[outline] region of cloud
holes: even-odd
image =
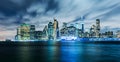
[[[112,28],[109,29],[118,29],[120,26],[118,23],[119,23],[120,11],[119,13],[120,5],[120,1],[118,0],[112,1],[114,0],[0,0],[0,25],[1,27],[0,34],[2,30],[9,32],[7,31],[13,32],[10,30],[16,30],[17,26],[18,26],[22,23],[25,23],[32,24],[36,25],[37,30],[41,30],[43,29],[45,25],[47,25],[49,21],[53,21],[53,17],[54,18],[58,19],[59,23],[60,28],[61,27],[63,22],[67,22],[68,24],[81,23],[81,16],[84,17],[85,28],[91,28],[89,27],[93,24],[95,24],[95,19],[99,18],[100,20],[101,18],[101,24],[102,30],[104,30],[104,26],[108,26]],[[9,36],[11,35],[13,38],[13,35],[12,34],[9,34]],[[4,37],[7,37],[7,35],[4,35]],[[16,32],[14,31],[13,31],[14,33]],[[1,34],[0,36],[2,36]],[[5,29],[2,29],[3,28]]]

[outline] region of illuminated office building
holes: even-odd
[[[70,27],[62,28],[60,31],[61,35],[61,39],[68,40],[76,40],[78,36],[76,36],[76,34],[77,30],[76,32],[77,28],[73,26],[68,26]],[[77,32],[77,34],[78,34],[78,33]]]
[[[116,33],[116,37],[119,38],[120,38],[120,31],[119,29]]]
[[[106,32],[105,33],[105,37],[108,38],[112,38],[113,36],[113,31],[108,31]]]
[[[82,33],[84,33],[84,24],[82,22]]]
[[[85,37],[84,28],[84,23],[82,21],[81,26],[80,30],[81,28],[81,37]]]
[[[63,28],[60,30],[61,36],[75,36],[76,38],[76,33],[77,31],[78,32],[76,26],[75,28],[72,24],[71,26]],[[78,33],[77,33],[77,34],[78,34]]]
[[[51,22],[48,23],[48,25],[46,25],[42,31],[35,31],[35,25],[31,25],[27,24],[24,23],[20,25],[17,29],[17,35],[15,37],[16,40],[52,40],[50,39],[54,40],[58,40],[62,38],[70,40],[73,39],[84,38],[84,37],[99,38],[112,38],[116,36],[118,38],[120,38],[120,31],[117,32],[115,36],[113,32],[114,31],[107,31],[103,33],[100,33],[100,19],[96,19],[96,21],[95,25],[93,25],[91,26],[89,31],[85,29],[84,28],[83,18],[81,18],[81,22],[82,21],[79,25],[78,23],[72,24],[63,23],[63,25],[61,29],[60,30],[59,32],[59,24],[57,20],[55,18],[53,23]]]
[[[81,20],[81,25],[82,27],[81,28],[83,34],[84,32],[84,21],[85,17],[83,16],[81,16],[80,22]]]
[[[54,31],[54,27],[52,22],[49,22],[48,27],[48,39],[54,39],[54,34],[53,36]]]
[[[75,24],[76,29],[74,30],[76,30],[75,35],[77,38],[79,36],[78,31],[78,27],[79,29],[78,23]]]
[[[84,28],[84,21],[85,17],[83,16],[81,16],[80,19],[80,26],[79,24],[80,28],[77,28],[78,32],[78,37],[85,37]]]
[[[33,40],[35,39],[35,25],[30,25],[30,39]]]
[[[95,34],[96,32],[96,37],[101,37],[99,36],[100,32],[100,20],[98,19],[96,19],[96,27]]]
[[[49,27],[45,26],[42,32],[42,38],[46,40],[48,39],[48,28]]]
[[[41,31],[35,31],[35,40],[42,40],[42,36],[43,32]]]
[[[30,40],[30,25],[28,24],[23,23],[20,28],[21,28],[21,40]]]
[[[82,38],[83,36],[84,38],[84,32],[83,34],[81,29],[78,29],[78,37]]]
[[[21,40],[21,31],[19,30],[21,30],[19,26],[17,29],[17,35],[15,37],[16,40]]]
[[[90,37],[98,37],[96,38],[100,37],[100,20],[98,19],[96,19],[96,25],[92,25],[92,27],[90,29]]]
[[[90,27],[90,37],[95,37],[96,26],[95,25],[92,25],[91,29]]]
[[[58,25],[59,25],[57,20],[55,19],[54,18],[54,23],[53,24],[54,28],[54,32],[53,33],[54,39],[57,39],[59,36],[59,29]]]
[[[20,25],[17,29],[16,41],[17,40],[34,40],[35,38],[34,39],[35,35],[35,25],[31,25],[24,23]]]
[[[17,30],[17,40],[30,40],[30,25],[28,24],[22,23],[24,24],[21,24],[19,28]]]
[[[85,32],[84,35],[84,37],[90,37],[90,34],[87,32]]]

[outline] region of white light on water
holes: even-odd
[[[62,36],[61,39],[68,40],[76,40],[78,38],[74,36]]]

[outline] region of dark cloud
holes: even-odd
[[[5,27],[9,26],[10,27],[9,28],[5,28],[7,29],[6,30],[10,28],[11,30],[11,27],[13,27],[17,25],[17,26],[23,23],[27,22],[31,22],[32,21],[29,19],[34,18],[38,15],[42,15],[40,14],[44,15],[42,16],[49,15],[48,12],[50,11],[54,11],[55,14],[58,10],[59,6],[59,2],[56,0],[0,0],[0,14],[3,14],[1,15],[0,16],[0,25],[3,26],[7,26]],[[34,6],[35,7],[38,9],[41,8],[41,9],[39,10],[42,10],[42,6],[45,8],[43,12],[38,12],[38,10],[36,10],[34,11],[28,12],[27,9],[30,10],[28,9],[32,7],[33,10],[34,10]],[[28,16],[26,19],[26,14]],[[35,22],[35,23],[40,24],[40,23]],[[37,5],[39,6],[37,7],[36,5]],[[31,20],[33,21],[34,21],[36,20]],[[40,6],[41,4],[41,7],[39,7]],[[43,21],[42,19],[41,22]],[[39,21],[38,19],[37,21]]]
[[[87,24],[86,26],[90,24],[92,23],[89,21],[95,21],[95,19],[100,18],[103,22],[104,20],[103,25],[109,25],[111,28],[111,24],[113,25],[112,21],[117,21],[114,24],[114,28],[117,27],[116,23],[119,23],[120,11],[119,12],[120,6],[120,1],[118,0],[113,0],[115,1],[109,0],[77,0],[0,0],[0,26],[5,26],[0,29],[4,28],[4,30],[11,30],[16,29],[15,26],[19,26],[22,23],[29,23],[37,25],[38,27],[41,26],[45,25],[51,20],[53,20],[53,18],[57,18],[59,22],[59,25],[62,26],[62,22],[73,23],[79,22],[81,20],[81,16],[83,16],[83,18]],[[44,27],[40,27],[41,30]],[[90,26],[86,27],[88,28]],[[118,26],[120,26],[119,24]],[[88,23],[89,22],[91,23]]]
[[[45,0],[21,0],[22,1],[23,1],[21,4],[20,0],[6,0],[0,0],[0,12],[4,14],[6,16],[14,16],[20,12],[26,12],[26,9],[32,4],[37,2],[41,2],[41,3]]]
[[[59,1],[53,0],[49,0],[48,3],[47,7],[46,8],[45,12],[52,10],[54,10],[56,12],[60,11],[59,10]]]

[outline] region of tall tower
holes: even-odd
[[[53,34],[54,31],[54,27],[52,22],[49,22],[48,27],[48,39],[54,39]]]
[[[84,22],[82,25],[82,33],[84,33]]]
[[[54,34],[54,39],[57,39],[59,36],[59,31],[58,22],[55,18],[54,21],[54,25],[53,23],[54,27],[54,33],[53,36]]]
[[[85,17],[81,16],[81,22],[82,20],[81,24],[82,28],[81,26],[82,32],[83,34],[84,32],[84,18]]]
[[[81,23],[80,22],[81,26],[80,24],[81,27],[81,37],[84,37],[84,17],[82,15],[80,19]]]
[[[96,37],[99,37],[100,31],[100,19],[96,19],[96,32],[95,30],[96,34]]]
[[[78,28],[78,23],[75,24],[76,29],[75,32],[76,30],[75,35],[77,38],[78,36],[78,30],[79,26]]]
[[[35,25],[30,25],[30,39],[33,40],[35,39]]]
[[[92,25],[90,29],[90,37],[95,37],[96,35],[96,26],[94,25]]]

